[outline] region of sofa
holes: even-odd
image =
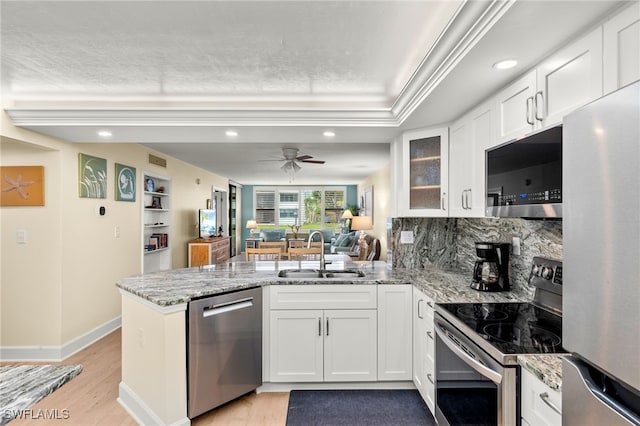
[[[332,240],[330,252],[338,254],[346,254],[353,258],[359,258],[360,251],[360,247],[358,243],[360,236],[360,231],[353,231],[346,234],[340,234]],[[365,240],[369,246],[367,255],[365,257],[366,260],[379,260],[380,256],[381,246],[379,240],[368,234],[365,234]]]

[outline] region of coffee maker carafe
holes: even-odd
[[[472,281],[470,287],[479,291],[506,291],[510,290],[508,275],[508,266],[510,243],[476,242],[475,245],[477,257],[481,258],[475,262]]]

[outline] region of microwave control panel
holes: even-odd
[[[546,190],[527,193],[528,192],[523,192],[516,194],[500,194],[498,198],[498,205],[506,206],[509,205],[528,204],[549,203],[557,203],[562,202],[561,189],[553,189],[551,190]]]

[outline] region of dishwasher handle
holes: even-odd
[[[221,314],[246,308],[254,306],[253,297],[248,297],[250,298],[241,299],[219,304],[208,307],[203,308],[203,318]]]

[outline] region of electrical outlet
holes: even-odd
[[[514,256],[518,256],[521,254],[520,251],[520,238],[518,237],[512,237],[512,252]]]
[[[403,244],[413,244],[414,242],[414,236],[413,231],[401,231],[400,239],[400,243]]]

